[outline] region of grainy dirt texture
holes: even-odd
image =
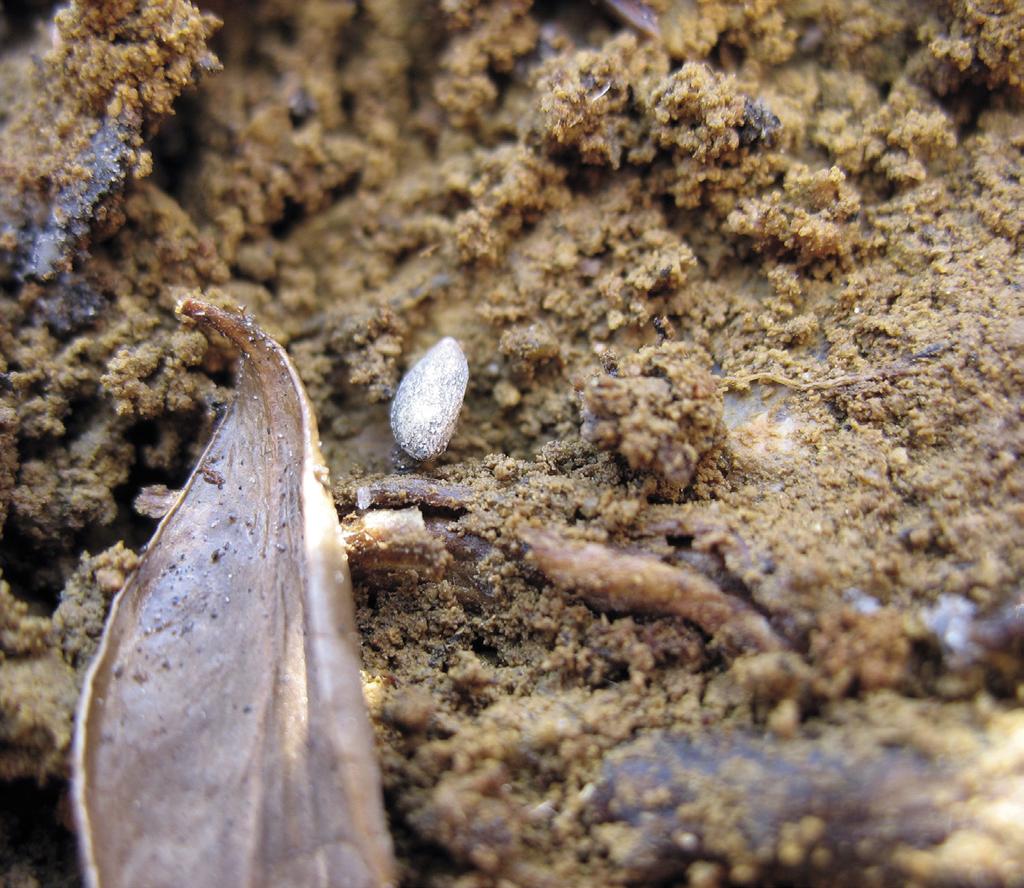
[[[186,478],[230,394],[232,353],[173,320],[177,296],[196,287],[218,305],[245,305],[295,360],[316,409],[339,512],[351,537],[365,680],[403,884],[431,888],[656,884],[1018,884],[1024,864],[1024,8],[1010,0],[842,2],[680,0],[532,3],[527,0],[310,0],[192,5],[186,0],[74,1],[56,11],[49,3],[4,3],[0,34],[0,885],[77,884],[64,793],[74,702],[112,597],[134,567],[167,493]],[[393,454],[387,403],[411,361],[444,335],[459,339],[471,372],[460,425],[445,454],[411,472]]]

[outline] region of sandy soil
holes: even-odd
[[[78,884],[65,792],[74,703],[110,603],[155,525],[134,499],[146,486],[182,484],[230,393],[231,365],[172,312],[185,292],[248,309],[290,352],[311,393],[342,519],[357,521],[361,487],[378,507],[419,507],[443,548],[425,546],[403,566],[360,557],[355,569],[366,684],[404,884],[466,887],[625,884],[1019,884],[1024,867],[1024,600],[1024,9],[1016,3],[657,0],[655,36],[620,21],[636,4],[504,0],[212,3],[200,13],[186,0],[75,2],[55,16],[48,3],[5,4],[0,16],[0,823],[0,885]],[[402,372],[443,334],[462,342],[471,374],[460,427],[445,455],[410,472],[395,465],[386,414]]]

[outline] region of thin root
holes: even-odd
[[[744,601],[723,591],[718,585],[702,573],[681,565],[671,566],[650,555],[632,554],[597,543],[571,540],[555,532],[533,527],[519,529],[519,537],[529,548],[529,558],[555,586],[578,593],[587,604],[599,610],[681,617],[694,623],[732,652],[776,650],[787,647],[763,617]]]

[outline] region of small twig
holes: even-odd
[[[348,515],[342,524],[342,534],[353,569],[365,573],[400,570],[417,570],[426,572],[434,579],[439,579],[452,559],[445,546],[444,540],[428,529],[419,510],[415,508],[397,510],[383,509],[370,511],[361,515]]]
[[[560,588],[574,591],[597,610],[681,617],[696,624],[709,634],[716,636],[734,653],[752,650],[774,650],[787,647],[762,616],[741,599],[726,593],[713,581],[698,571],[682,565],[671,566],[652,556],[631,554],[597,543],[571,540],[555,532],[533,527],[523,527],[517,534],[529,548],[529,557],[549,580]]]
[[[396,508],[414,505],[453,512],[467,512],[474,495],[473,489],[465,485],[415,476],[390,476],[354,488],[340,487],[336,490],[335,500],[340,512],[345,514],[356,509],[363,510],[379,507]]]

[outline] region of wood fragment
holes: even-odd
[[[339,491],[337,495],[337,506],[344,514],[356,508],[362,510],[379,507],[396,508],[413,505],[453,512],[464,512],[469,510],[474,498],[474,490],[466,485],[416,476],[389,476],[358,487],[353,492]]]
[[[113,604],[99,652],[89,671],[79,709],[73,759],[75,808],[86,884],[95,888],[270,886],[379,888],[396,882],[371,731],[362,696],[348,566],[320,452],[315,419],[299,379],[285,352],[248,319],[188,298],[179,305],[180,314],[227,338],[241,353],[236,396],[177,501],[160,523],[141,562]]]
[[[418,507],[397,510],[383,509],[347,516],[342,528],[347,550],[354,570],[366,573],[400,570],[420,570],[430,579],[440,579],[453,558],[446,549],[444,541],[427,527]]]
[[[862,885],[869,866],[883,885],[913,882],[903,849],[937,847],[959,828],[978,829],[981,820],[971,808],[968,780],[957,778],[964,769],[950,762],[933,761],[908,748],[861,749],[854,738],[835,731],[823,738],[796,738],[786,743],[711,730],[695,737],[651,732],[627,741],[605,756],[597,786],[586,802],[583,817],[593,823],[614,823],[612,854],[625,884],[678,884],[695,860],[726,860],[751,872],[751,884],[817,885],[815,859],[827,861],[836,885]],[[985,782],[972,767],[971,789]],[[960,884],[957,879],[936,884]],[[972,755],[970,765],[981,763]]]
[[[624,23],[630,25],[638,31],[656,40],[661,38],[659,19],[655,10],[642,0],[604,0],[605,7]]]
[[[162,484],[155,484],[141,488],[133,501],[133,507],[137,514],[147,518],[162,519],[172,507],[180,494],[180,490],[173,490]]]
[[[654,557],[619,551],[602,544],[572,540],[555,532],[526,526],[518,531],[520,539],[529,546],[529,557],[546,577],[558,587],[576,592],[591,606],[602,611],[681,617],[694,623],[734,653],[780,649],[786,647],[763,617],[744,601],[726,593],[707,576],[681,565],[671,566]]]

